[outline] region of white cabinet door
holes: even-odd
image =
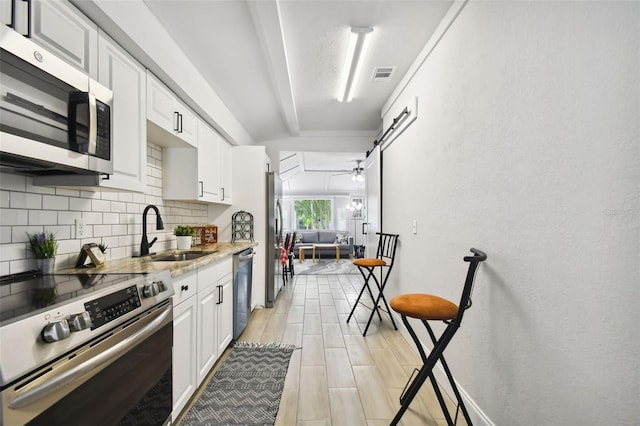
[[[195,147],[197,145],[196,134],[196,115],[183,103],[159,80],[151,73],[147,71],[147,119],[153,124],[149,130],[149,139],[153,142],[163,146],[182,147],[191,146]]]
[[[191,297],[174,307],[173,330],[173,367],[172,371],[173,393],[173,405],[172,416],[174,422],[189,400],[197,388],[196,339],[196,321],[197,301],[196,297]]]
[[[179,123],[178,124],[177,136],[192,146],[197,146],[197,124],[198,120],[195,114],[190,111],[185,105],[178,101],[176,101],[175,108],[179,115],[178,118]]]
[[[101,180],[101,186],[129,191],[146,192],[146,94],[145,69],[139,64],[114,42],[101,32],[98,45],[99,59],[98,81],[111,89],[114,93],[112,115],[112,133],[114,173],[108,180]]]
[[[231,343],[233,336],[233,274],[229,273],[224,278],[220,279],[215,287],[218,295],[217,314],[217,330],[218,354],[222,354],[227,347]]]
[[[221,138],[220,143],[220,153],[219,157],[220,159],[220,177],[221,181],[220,183],[221,187],[220,202],[226,204],[232,204],[232,165],[233,161],[232,154],[232,145]]]
[[[197,352],[197,384],[200,385],[211,369],[218,358],[216,332],[216,314],[217,290],[215,286],[210,286],[203,290],[198,292]]]
[[[158,80],[151,74],[147,72],[147,119],[151,121],[168,132],[173,133],[177,131],[178,127],[178,113],[173,108],[174,97],[172,93]]]
[[[55,54],[60,58],[89,74],[93,79],[97,78],[98,50],[98,40],[97,26],[78,10],[68,2],[57,1],[33,0],[33,6],[31,28],[33,41]],[[21,0],[15,3],[25,4]]]
[[[197,168],[198,172],[198,199],[201,201],[216,202],[220,202],[220,170],[218,165],[220,160],[219,152],[220,143],[220,139],[217,133],[210,127],[203,122],[199,120],[197,124],[198,132],[197,131],[198,139]]]

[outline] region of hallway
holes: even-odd
[[[303,348],[293,352],[277,419],[276,426],[364,425],[371,426],[388,425],[399,407],[398,398],[413,369],[421,365],[419,358],[399,332],[394,331],[389,319],[383,315],[382,323],[374,319],[365,338],[361,333],[370,312],[364,307],[358,307],[355,317],[348,325],[346,319],[361,287],[362,279],[361,275],[297,275],[282,291],[273,309],[254,310],[247,328],[239,340],[264,343],[277,342],[294,344]],[[432,389],[426,383],[402,419],[401,425],[446,425],[445,420]],[[461,415],[458,424],[465,423]]]

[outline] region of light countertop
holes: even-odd
[[[105,264],[96,268],[69,268],[55,271],[56,274],[97,273],[105,274],[114,273],[153,273],[165,270],[170,270],[172,277],[176,277],[186,272],[207,264],[215,262],[251,247],[257,246],[256,242],[220,242],[218,243],[195,246],[187,251],[192,252],[215,252],[192,260],[178,261],[152,261],[152,259],[175,253],[180,253],[188,250],[169,250],[157,253],[153,255],[141,257],[123,258],[112,260],[107,260]]]

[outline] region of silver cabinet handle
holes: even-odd
[[[177,132],[179,131],[179,118],[180,114],[178,111],[174,111],[174,119],[175,117],[174,124],[174,128],[173,130]]]
[[[26,391],[9,402],[8,407],[12,409],[18,409],[27,406],[78,379],[88,373],[116,359],[135,345],[141,340],[143,340],[157,331],[157,330],[172,312],[172,306],[168,305],[160,315],[144,327],[125,339],[81,364],[77,365],[42,384]]]
[[[200,193],[199,197],[203,197],[204,196],[203,181],[199,181],[200,189]]]
[[[225,194],[224,187],[221,188],[222,192],[222,196],[221,201],[224,201],[225,199]]]

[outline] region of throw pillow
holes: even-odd
[[[302,239],[303,237],[301,233],[297,233],[296,236],[295,240],[295,244],[298,244],[302,242]]]
[[[338,244],[348,244],[348,234],[336,233],[336,238],[335,243]]]

